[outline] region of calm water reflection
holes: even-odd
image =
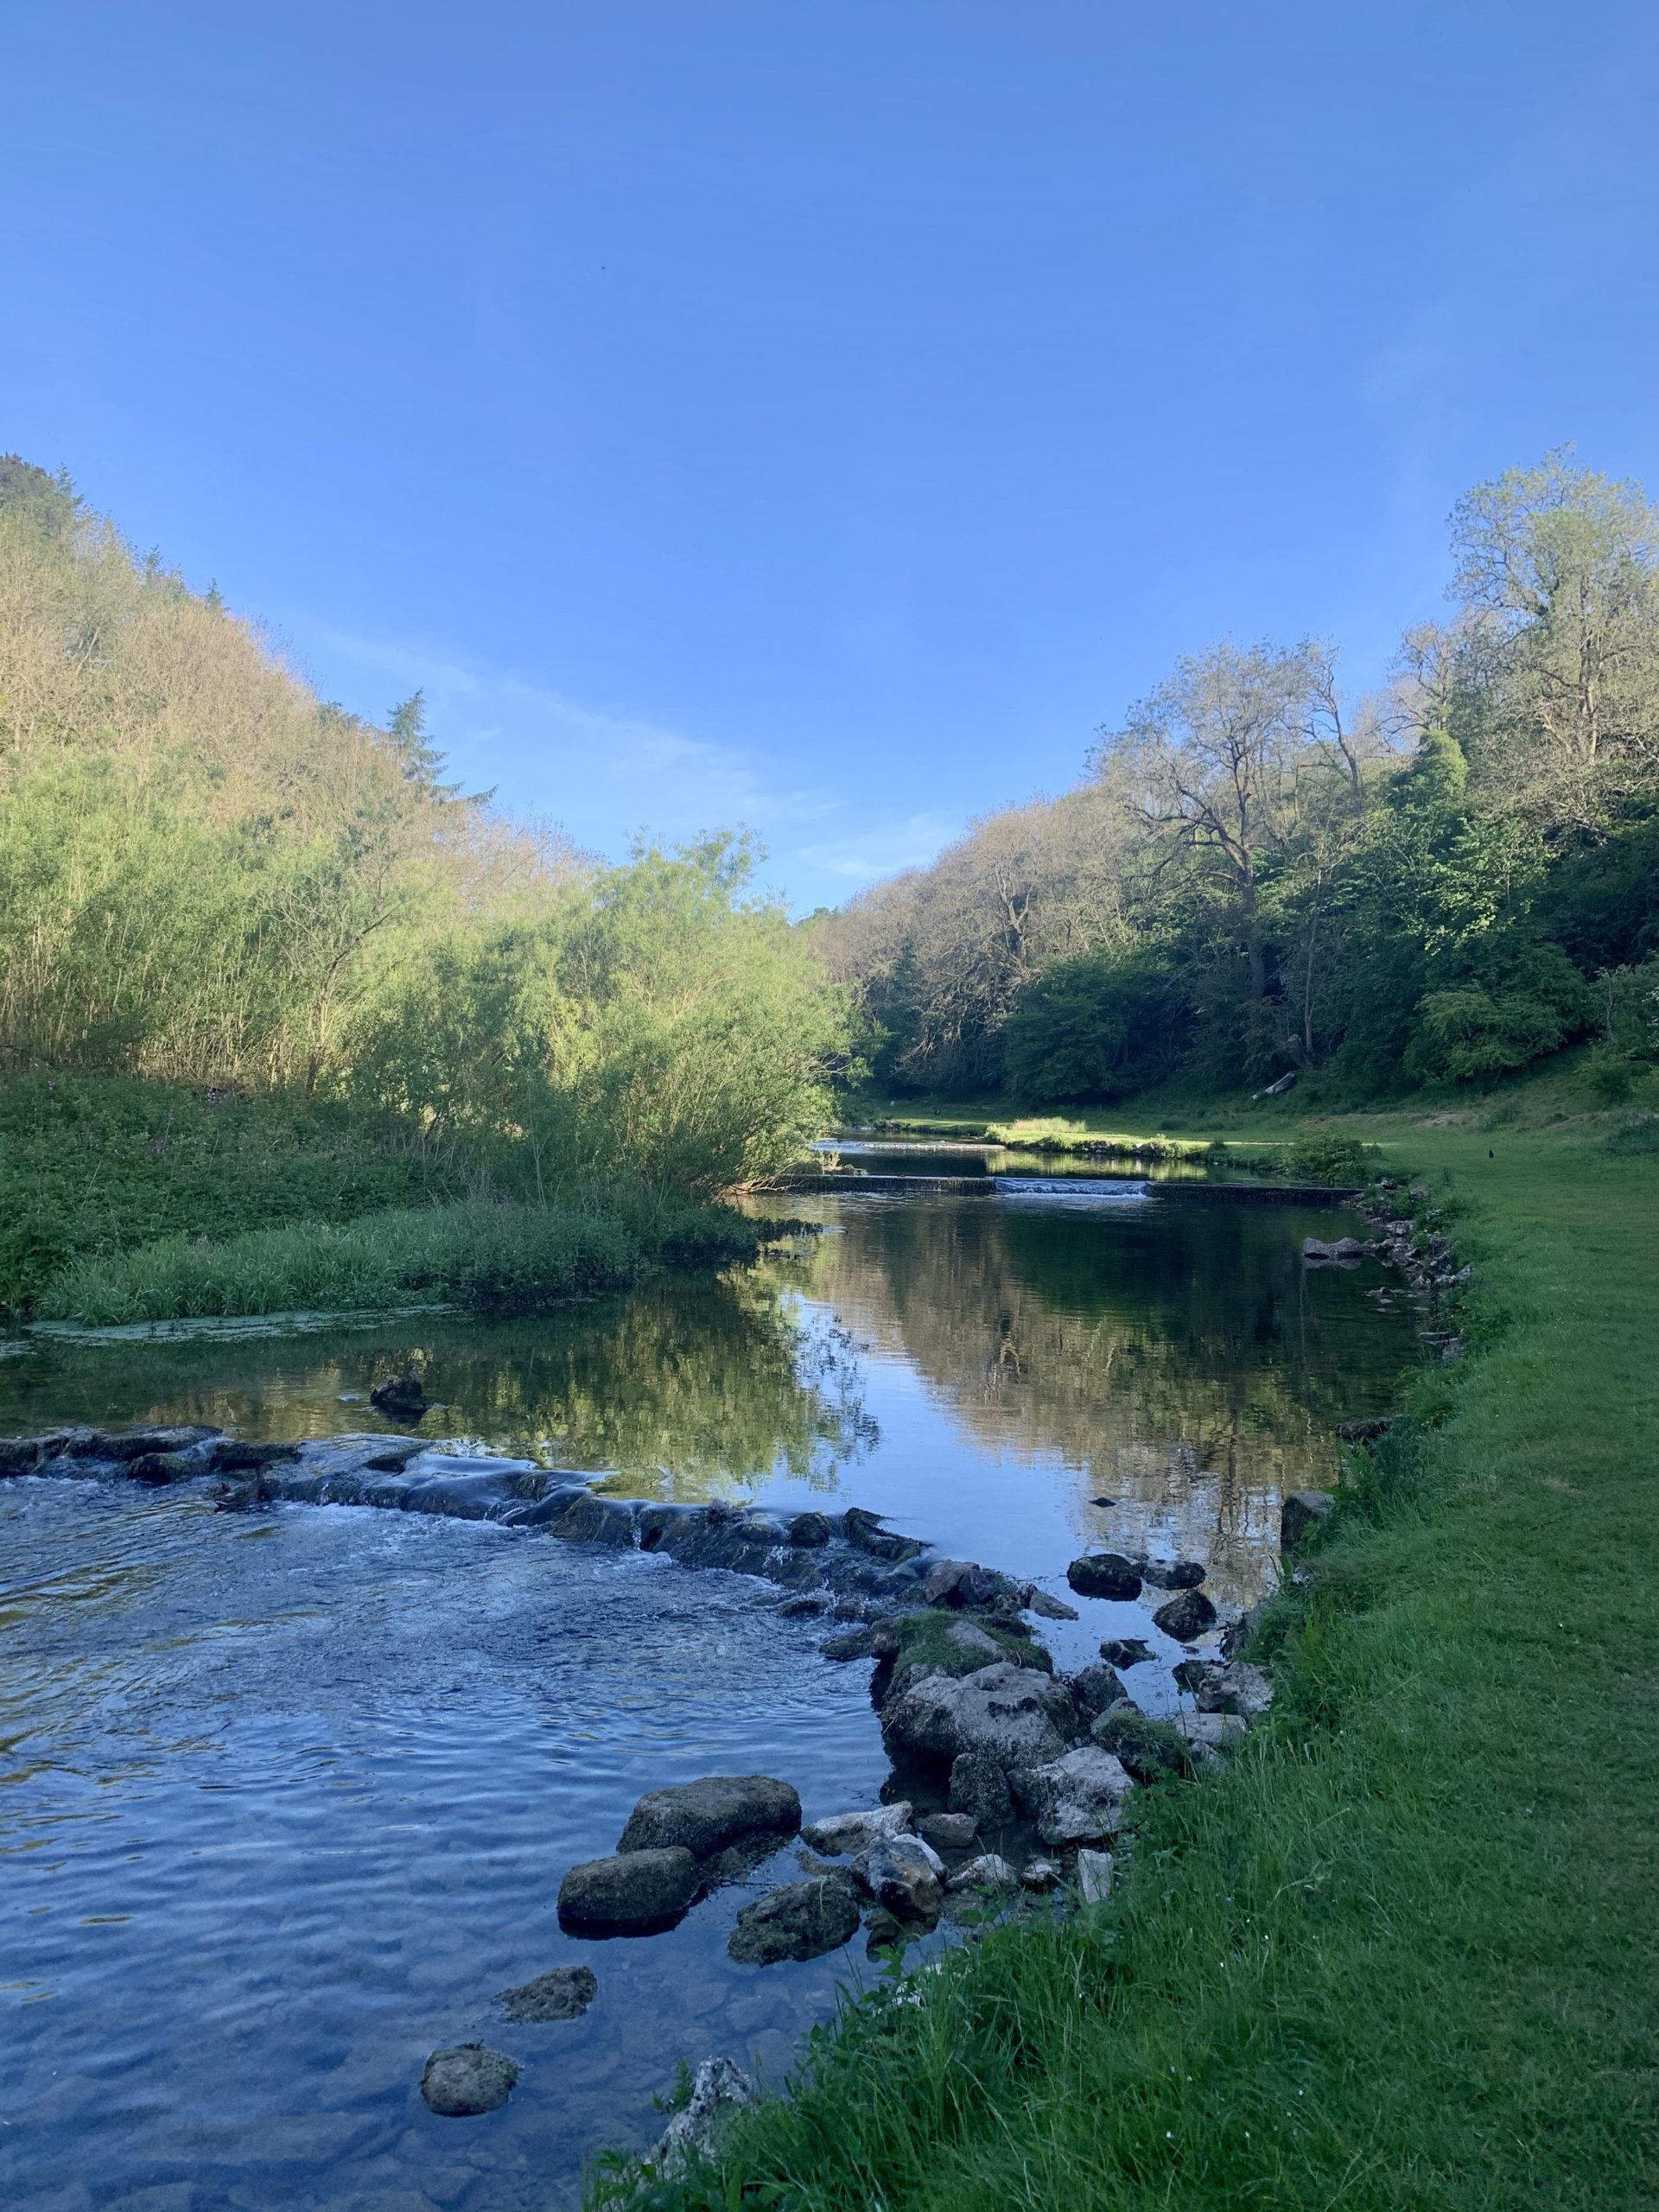
[[[780,1622],[751,1584],[480,1527],[292,1507],[249,1524],[188,1498],[42,1480],[0,1491],[5,1665],[0,1695],[0,1821],[8,2008],[0,2200],[31,2209],[340,2206],[493,2212],[568,2202],[583,2156],[603,2141],[645,2139],[677,2057],[726,2050],[776,2070],[858,1954],[797,1968],[736,1969],[723,1956],[741,1892],[713,1897],[671,1936],[644,1942],[569,1943],[552,1912],[564,1866],[610,1847],[636,1794],[702,1771],[769,1769],[797,1782],[811,1815],[874,1799],[886,1772],[861,1670],[823,1662],[812,1624]],[[1036,1198],[791,1200],[823,1229],[724,1283],[671,1284],[508,1325],[440,1317],[283,1340],[53,1346],[0,1362],[0,1433],[70,1420],[198,1417],[272,1437],[379,1426],[361,1394],[412,1353],[442,1404],[426,1431],[607,1473],[624,1493],[855,1500],[957,1551],[1062,1586],[1065,1562],[1086,1542],[1204,1557],[1218,1597],[1243,1602],[1264,1586],[1280,1491],[1330,1474],[1337,1421],[1386,1405],[1416,1325],[1369,1301],[1376,1271],[1302,1270],[1302,1235],[1335,1233],[1330,1211]],[[428,2050],[473,2037],[514,2051],[527,2070],[507,2110],[476,2123],[433,2120],[414,2091]],[[491,2012],[493,1993],[556,1963],[592,1962],[601,1997],[582,2023],[512,2029]],[[1103,1633],[1147,1633],[1145,1609],[1092,1604],[1052,1637],[1063,1659],[1091,1656]],[[1130,1682],[1148,1707],[1173,1697],[1165,1647]]]

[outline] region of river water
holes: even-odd
[[[33,2212],[350,2207],[356,2212],[509,2212],[575,2202],[583,2162],[604,2145],[648,2143],[679,2061],[723,2052],[779,2079],[798,2033],[874,1970],[855,1945],[811,1965],[740,1968],[724,1953],[743,1890],[718,1891],[670,1935],[605,1942],[565,1938],[554,1904],[565,1867],[609,1850],[639,1793],[706,1772],[769,1771],[796,1783],[810,1818],[874,1802],[887,1776],[865,1667],[823,1658],[823,1624],[780,1616],[766,1586],[480,1524],[302,1504],[226,1516],[200,1495],[47,1478],[0,1486],[0,1896],[7,2063],[0,2079],[0,2202]],[[1034,1176],[996,1195],[815,1195],[786,1207],[821,1228],[721,1281],[675,1281],[507,1324],[441,1314],[287,1336],[29,1342],[0,1358],[0,1435],[71,1422],[193,1419],[271,1439],[381,1428],[366,1389],[414,1355],[436,1401],[422,1433],[594,1471],[616,1495],[864,1504],[956,1554],[1063,1589],[1065,1562],[1085,1547],[1202,1558],[1224,1615],[1269,1586],[1281,1493],[1332,1475],[1338,1421],[1384,1409],[1416,1344],[1409,1307],[1379,1306],[1380,1269],[1303,1268],[1300,1240],[1356,1227],[1339,1211],[1184,1200],[1180,1192]],[[466,2122],[429,2115],[416,2085],[433,2047],[471,2039],[511,2051],[525,2070],[505,2110]],[[1084,1619],[1043,1628],[1063,1665],[1093,1657],[1103,1635],[1144,1635],[1158,1655],[1127,1678],[1149,1710],[1173,1704],[1172,1647],[1151,1629],[1146,1604],[1079,1603]],[[510,2025],[493,2003],[500,1990],[574,1962],[594,1968],[600,1996],[576,2023]],[[756,1874],[749,1896],[797,1872],[787,1852]]]

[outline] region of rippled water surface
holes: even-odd
[[[779,2075],[798,2033],[866,1967],[860,1946],[806,1967],[735,1967],[723,1948],[743,1891],[718,1891],[669,1936],[579,1943],[559,1933],[553,1903],[566,1866],[610,1848],[637,1795],[703,1772],[767,1770],[795,1782],[811,1815],[874,1801],[887,1774],[862,1668],[821,1658],[822,1624],[780,1618],[761,1585],[498,1529],[347,1509],[284,1506],[252,1519],[218,1515],[200,1496],[48,1478],[0,1488],[0,1874],[7,2062],[0,2085],[0,2202],[188,2212],[215,2206],[511,2209],[571,2202],[583,2158],[604,2143],[648,2141],[678,2060],[725,2051]],[[1379,1270],[1302,1269],[1300,1238],[1354,1225],[1330,1211],[1192,1203],[1155,1192],[796,1200],[825,1230],[721,1282],[673,1283],[509,1325],[438,1316],[283,1338],[30,1347],[0,1363],[0,1434],[73,1421],[196,1418],[275,1438],[381,1427],[363,1394],[414,1354],[439,1405],[422,1433],[606,1473],[620,1494],[858,1502],[954,1552],[1062,1586],[1065,1561],[1087,1545],[1202,1557],[1224,1610],[1267,1586],[1281,1491],[1331,1476],[1338,1420],[1383,1408],[1415,1342],[1409,1309],[1378,1310]],[[434,2046],[474,2038],[512,2052],[525,2071],[506,2109],[468,2122],[429,2115],[416,2084]],[[1170,1659],[1144,1607],[1080,1602],[1084,1618],[1050,1634],[1063,1662],[1092,1656],[1103,1634],[1147,1634],[1160,1656],[1128,1679],[1147,1707],[1171,1702]],[[494,1993],[563,1962],[591,1964],[601,1994],[582,2021],[526,2028],[501,2019]],[[785,1853],[753,1887],[796,1871]]]

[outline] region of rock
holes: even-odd
[[[1005,1657],[1005,1647],[983,1629],[970,1620],[958,1620],[950,1624],[945,1633],[951,1646],[981,1666],[997,1663]]]
[[[1186,1589],[1154,1612],[1154,1624],[1177,1641],[1191,1642],[1213,1625],[1217,1617],[1215,1606],[1200,1590]]]
[[[852,1872],[877,1904],[903,1921],[936,1917],[943,1904],[944,1868],[937,1853],[918,1836],[904,1836],[880,1840],[852,1862]]]
[[[947,1606],[958,1609],[988,1607],[1009,1589],[1004,1577],[990,1573],[976,1564],[956,1560],[938,1560],[921,1580],[918,1594],[922,1604],[931,1606]]]
[[[1119,1676],[1110,1666],[1096,1662],[1063,1680],[1085,1726],[1113,1706],[1128,1700],[1128,1694]]]
[[[987,1751],[1004,1768],[1042,1763],[1055,1757],[1077,1732],[1077,1713],[1065,1686],[1041,1671],[1002,1662],[961,1677],[934,1676],[912,1683],[882,1706],[881,1731],[890,1755],[899,1751],[950,1764],[969,1751]]]
[[[1045,1843],[1064,1848],[1098,1843],[1116,1834],[1124,1803],[1135,1786],[1117,1757],[1091,1743],[1083,1745],[1022,1778],[1022,1792],[1033,1809],[1038,1832]]]
[[[1274,1693],[1268,1677],[1260,1667],[1234,1660],[1200,1685],[1196,1694],[1200,1713],[1234,1713],[1249,1724],[1262,1719],[1271,1707]]]
[[[1035,1585],[1027,1585],[1022,1587],[1021,1604],[1024,1609],[1037,1614],[1039,1618],[1058,1620],[1073,1620],[1079,1618],[1077,1609]]]
[[[1320,1262],[1353,1262],[1365,1256],[1368,1248],[1364,1243],[1351,1236],[1344,1236],[1330,1243],[1310,1237],[1304,1240],[1303,1256],[1305,1261]]]
[[[787,1618],[806,1618],[821,1617],[830,1611],[832,1600],[823,1593],[806,1593],[785,1599],[776,1607],[779,1617]]]
[[[1100,1647],[1101,1657],[1114,1668],[1127,1668],[1151,1662],[1154,1656],[1151,1648],[1142,1640],[1136,1637],[1103,1640]]]
[[[137,1427],[123,1431],[104,1432],[91,1430],[70,1432],[60,1440],[60,1449],[71,1457],[129,1462],[151,1453],[163,1454],[181,1452],[219,1436],[222,1431],[194,1423],[163,1427]]]
[[[814,1850],[835,1855],[868,1850],[876,1842],[907,1834],[912,1825],[912,1808],[909,1802],[902,1801],[891,1805],[841,1814],[808,1824],[801,1830],[802,1840]]]
[[[915,1931],[906,1929],[893,1915],[883,1909],[878,1908],[869,1914],[864,1924],[868,1933],[867,1956],[874,1959],[884,1952],[902,1948]]]
[[[1298,1071],[1293,1070],[1254,1096],[1260,1097],[1274,1097],[1287,1095],[1295,1088],[1299,1079]]]
[[[874,1633],[869,1624],[841,1631],[829,1638],[818,1647],[823,1656],[835,1662],[849,1662],[874,1656],[875,1652]]]
[[[847,1943],[859,1926],[861,1909],[849,1882],[844,1878],[820,1877],[779,1887],[741,1910],[728,1944],[729,1956],[741,1963],[763,1966],[785,1960],[803,1961],[826,1955]]]
[[[149,1486],[167,1486],[189,1478],[200,1471],[199,1465],[186,1454],[176,1452],[151,1452],[135,1456],[126,1463],[128,1474],[130,1479]]]
[[[1061,1870],[1056,1863],[1046,1858],[1033,1858],[1020,1872],[1019,1879],[1022,1887],[1035,1893],[1052,1890],[1061,1879]]]
[[[1290,1552],[1304,1541],[1308,1533],[1327,1516],[1334,1508],[1337,1500],[1332,1492],[1317,1489],[1290,1492],[1282,1501],[1281,1520],[1281,1552]]]
[[[1084,1848],[1078,1851],[1077,1858],[1077,1878],[1080,1898],[1084,1904],[1090,1905],[1103,1902],[1110,1892],[1113,1872],[1113,1858],[1110,1853]]]
[[[214,1445],[208,1457],[214,1472],[256,1471],[281,1462],[292,1460],[298,1457],[299,1448],[296,1443],[262,1442],[226,1437]]]
[[[979,1855],[950,1875],[946,1885],[948,1891],[954,1895],[971,1889],[1007,1890],[1016,1886],[1021,1878],[1009,1861],[999,1854],[993,1853]]]
[[[977,1822],[972,1815],[958,1812],[947,1812],[927,1816],[916,1823],[916,1833],[937,1853],[964,1852],[972,1846],[977,1835]]]
[[[1066,1570],[1069,1586],[1080,1595],[1116,1600],[1130,1600],[1140,1595],[1142,1578],[1135,1563],[1122,1554],[1106,1552],[1086,1554],[1072,1561]]]
[[[41,1443],[37,1438],[16,1438],[0,1440],[0,1478],[27,1475],[35,1471],[41,1465],[44,1456]]]
[[[403,1375],[386,1379],[370,1389],[370,1402],[386,1417],[401,1421],[416,1422],[425,1414],[429,1402],[421,1378],[411,1365]]]
[[[1236,1748],[1247,1732],[1245,1721],[1232,1713],[1179,1713],[1172,1717],[1170,1726],[1183,1739],[1196,1764],[1214,1764],[1222,1752]]]
[[[1345,1421],[1338,1425],[1338,1437],[1344,1442],[1370,1444],[1380,1440],[1393,1425],[1393,1416],[1382,1416]]]
[[[1206,1682],[1221,1671],[1220,1663],[1211,1658],[1190,1657],[1178,1662],[1172,1671],[1178,1688],[1190,1694],[1195,1694]]]
[[[1192,1761],[1182,1736],[1173,1724],[1160,1722],[1135,1713],[1110,1713],[1102,1716],[1092,1732],[1093,1740],[1120,1763],[1132,1779],[1147,1784],[1169,1775],[1185,1776],[1191,1772]]]
[[[1259,1601],[1228,1625],[1223,1632],[1220,1647],[1224,1657],[1230,1660],[1247,1646],[1265,1618],[1271,1599],[1265,1599]]]
[[[618,1853],[629,1854],[681,1847],[700,1859],[711,1858],[727,1847],[774,1837],[781,1840],[797,1834],[802,1822],[800,1800],[791,1784],[763,1776],[730,1777],[715,1776],[647,1793],[636,1803],[617,1845]]]
[[[728,2057],[702,2060],[694,2072],[690,2094],[683,2107],[674,2113],[652,2154],[652,2162],[661,2177],[671,2177],[683,2170],[693,2152],[711,2148],[723,2122],[734,2112],[756,2102],[759,2092],[752,2078]]]
[[[499,1993],[498,2000],[511,2020],[530,2023],[550,2023],[574,2019],[583,2013],[597,1994],[597,1979],[591,1970],[584,1967],[554,1968],[529,1983]]]
[[[514,2059],[476,2043],[437,2050],[427,2060],[421,2083],[421,2094],[430,2110],[442,2116],[474,2116],[497,2109],[506,2103],[521,2070]]]
[[[830,1543],[832,1532],[828,1519],[822,1514],[810,1510],[796,1515],[789,1524],[788,1541],[793,1547],[820,1548]]]
[[[1191,1560],[1177,1560],[1173,1562],[1143,1562],[1141,1569],[1143,1581],[1154,1587],[1178,1591],[1198,1586],[1205,1580],[1207,1571],[1202,1563]]]
[[[696,1861],[689,1849],[676,1847],[639,1850],[579,1864],[566,1872],[558,1894],[558,1916],[562,1927],[646,1934],[674,1924],[689,1908],[700,1885]]]
[[[970,1752],[957,1758],[950,1769],[948,1802],[952,1811],[971,1815],[978,1827],[995,1829],[1009,1825],[1015,1813],[1004,1768],[995,1758],[983,1752]]]
[[[899,1536],[883,1529],[880,1516],[862,1509],[849,1508],[842,1517],[846,1541],[854,1547],[887,1561],[900,1562],[916,1558],[925,1548],[917,1540]]]

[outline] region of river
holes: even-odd
[[[479,1523],[298,1503],[226,1516],[202,1493],[52,1478],[0,1484],[0,1853],[8,2063],[0,2088],[0,2201],[26,2212],[181,2212],[348,2206],[355,2212],[516,2212],[575,2202],[583,2161],[603,2145],[648,2143],[679,2061],[721,2052],[779,2079],[799,2032],[875,1969],[855,1944],[812,1964],[738,1967],[723,1948],[744,1891],[720,1890],[671,1933],[630,1942],[567,1939],[553,1910],[565,1867],[609,1850],[639,1794],[703,1773],[766,1771],[796,1783],[810,1818],[874,1802],[887,1773],[863,1665],[826,1660],[823,1622],[781,1615],[766,1585]],[[422,1434],[603,1474],[610,1495],[871,1507],[900,1529],[1064,1593],[1065,1562],[1086,1548],[1199,1558],[1224,1616],[1270,1586],[1280,1495],[1332,1476],[1339,1420],[1386,1409],[1419,1324],[1378,1267],[1304,1268],[1300,1240],[1358,1226],[1332,1209],[1184,1201],[1179,1189],[1035,1177],[991,1198],[926,1191],[765,1201],[817,1227],[721,1281],[674,1281],[512,1323],[434,1314],[302,1333],[0,1344],[0,1435],[68,1423],[191,1419],[273,1440],[383,1428],[366,1390],[413,1356],[436,1404]],[[429,2114],[416,2088],[432,2048],[472,2039],[510,2051],[525,2069],[508,2107],[470,2121]],[[1171,1646],[1137,1605],[1080,1600],[1081,1621],[1040,1624],[1062,1666],[1094,1657],[1102,1636],[1143,1635],[1157,1655],[1126,1678],[1149,1710],[1174,1702]],[[507,2024],[494,1995],[562,1963],[592,1966],[600,1995],[577,2022]],[[797,1872],[785,1852],[747,1894]]]

